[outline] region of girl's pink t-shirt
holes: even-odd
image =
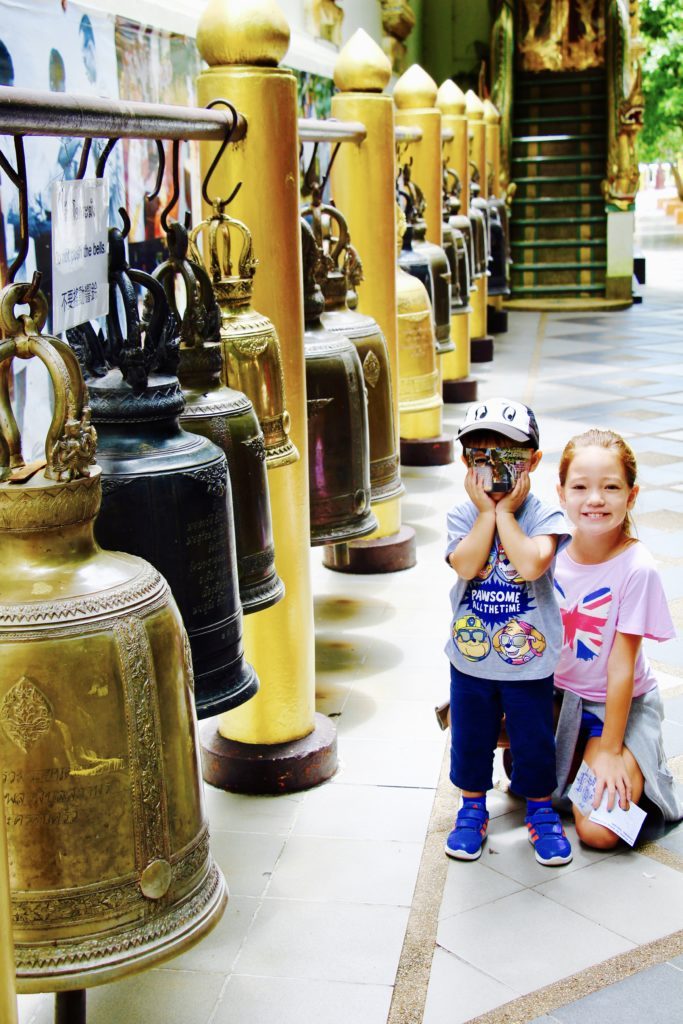
[[[559,688],[568,689],[586,699],[605,702],[607,690],[607,665],[616,632],[662,641],[675,637],[675,629],[669,611],[662,583],[651,555],[641,542],[634,542],[615,557],[603,563],[586,565],[575,562],[564,548],[556,557],[555,582],[563,623],[563,644],[555,675],[555,683]],[[641,647],[636,659],[633,696],[640,696],[656,686],[656,678]]]

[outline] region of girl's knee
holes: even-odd
[[[576,817],[576,827],[577,833],[581,841],[586,845],[599,850],[607,850],[615,848],[619,841],[619,837],[610,830],[601,825],[591,821],[586,817]]]

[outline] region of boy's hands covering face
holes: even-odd
[[[521,473],[513,490],[505,494],[495,505],[496,514],[503,513],[514,513],[519,509],[528,495],[530,490],[530,479],[529,472],[525,470]]]
[[[493,512],[495,515],[496,503],[488,492],[485,491],[482,483],[474,467],[470,467],[467,471],[465,479],[465,488],[466,492],[480,513],[487,512]]]

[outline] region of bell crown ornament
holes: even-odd
[[[251,307],[253,283],[258,261],[254,254],[251,233],[244,223],[227,215],[216,204],[212,216],[195,227],[189,235],[191,257],[196,264],[204,265],[198,242],[202,240],[209,275],[219,309],[219,338],[222,348],[222,379],[226,385],[245,394],[252,403],[263,433],[268,470],[296,462],[300,455],[289,436],[290,418],[286,408],[285,386],[279,340],[273,323]]]
[[[96,435],[89,418],[88,395],[75,356],[64,342],[41,334],[48,305],[40,292],[29,303],[29,313],[16,317],[14,309],[25,302],[25,285],[11,285],[0,294],[0,757],[3,767],[12,896],[13,933],[18,991],[25,993],[82,988],[116,979],[173,956],[195,942],[219,920],[227,899],[225,883],[209,852],[192,693],[192,664],[185,629],[165,579],[148,563],[132,555],[101,549],[94,541],[94,522],[101,500],[101,468],[95,463]],[[46,365],[54,392],[54,410],[46,438],[44,458],[26,466],[21,451],[21,435],[9,401],[8,368],[11,360],[37,358]]]

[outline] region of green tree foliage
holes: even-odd
[[[683,77],[681,73],[683,66],[683,0],[641,0],[641,33],[647,49],[643,57],[643,90],[645,98],[644,128],[639,137],[639,155],[641,160],[652,162],[659,159],[670,159],[683,152]]]

